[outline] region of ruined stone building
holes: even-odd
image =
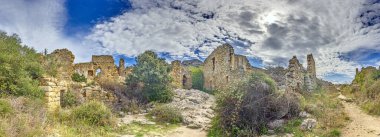
[[[316,71],[315,62],[313,57],[312,54],[308,54],[310,55],[307,55],[307,67],[306,71],[305,68],[299,62],[299,61],[296,56],[293,56],[293,58],[289,60],[288,72],[286,74],[286,91],[290,91],[301,92],[305,90],[309,92],[313,91],[316,88],[317,84]]]
[[[186,66],[182,65],[183,64],[179,61],[177,60],[172,62],[171,63],[171,68],[172,68],[170,73],[169,74],[173,79],[172,86],[175,88],[191,89],[192,87],[192,79],[191,74]]]
[[[124,60],[120,59],[119,63],[119,67],[118,67],[114,64],[115,62],[112,56],[110,55],[94,55],[92,56],[92,60],[91,62],[83,63],[79,63],[74,65],[75,72],[79,74],[83,75],[90,81],[92,81],[96,79],[118,79],[119,76],[124,77],[125,77],[127,73],[126,69],[124,65]]]
[[[235,80],[240,79],[243,77],[246,72],[252,70],[251,66],[249,63],[248,59],[244,56],[240,55],[236,55],[232,46],[227,44],[224,44],[224,45],[217,47],[206,59],[203,65],[203,70],[205,83],[204,84],[204,88],[208,90],[214,90],[221,89],[225,88],[228,84]]]

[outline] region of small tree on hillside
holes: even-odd
[[[173,95],[171,91],[169,86],[171,82],[171,78],[169,75],[170,68],[163,58],[159,58],[153,51],[147,51],[140,55],[136,58],[137,63],[133,69],[131,74],[127,77],[126,83],[130,90],[141,90],[144,96],[150,101],[167,102],[171,100]]]

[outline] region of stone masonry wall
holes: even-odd
[[[290,61],[289,59],[289,64],[288,69],[286,75],[286,91],[301,92],[305,90],[309,92],[312,92],[317,86],[316,70],[315,63],[313,56],[310,53],[307,57],[307,69],[305,70],[301,64],[299,62],[296,56],[294,56]]]
[[[203,70],[205,82],[204,84],[204,88],[208,90],[216,90],[225,88],[230,83],[233,81],[241,79],[247,72],[252,70],[251,66],[248,61],[248,59],[244,56],[239,55],[235,55],[234,50],[232,46],[227,44],[224,44],[224,45],[217,47],[206,59],[204,63]]]
[[[60,102],[61,100],[61,94],[62,94],[67,91],[67,84],[58,81],[57,79],[48,77],[42,77],[40,81],[40,88],[45,92],[45,96],[47,105],[48,111],[53,112],[59,110],[61,106]]]
[[[172,69],[169,75],[173,78],[172,86],[176,89],[180,89],[182,88],[187,89],[191,89],[192,85],[192,78],[190,73],[186,67],[182,66],[181,62],[177,60],[178,61],[173,61],[171,64]]]

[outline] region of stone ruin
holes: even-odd
[[[88,81],[92,81],[102,79],[119,79],[119,77],[125,77],[128,72],[125,70],[127,70],[124,65],[124,60],[120,59],[119,63],[119,67],[118,67],[114,64],[115,62],[112,56],[110,55],[93,55],[92,58],[92,62],[74,64],[74,68],[75,72],[86,77]]]
[[[299,61],[296,56],[293,56],[293,58],[289,60],[288,72],[286,74],[286,91],[288,91],[301,92],[305,90],[309,92],[313,91],[316,88],[317,84],[316,70],[314,58],[313,58],[312,54],[308,54],[310,55],[307,55],[307,67],[306,71],[305,68],[299,62]]]
[[[40,88],[45,91],[45,97],[47,102],[47,106],[49,111],[54,111],[61,107],[61,99],[62,95],[70,90],[75,90],[81,95],[80,97],[82,101],[91,100],[98,100],[102,101],[106,103],[110,103],[116,101],[115,95],[110,92],[103,89],[98,85],[87,84],[100,79],[109,80],[124,81],[125,77],[130,73],[131,69],[129,68],[125,68],[123,59],[120,60],[120,67],[116,67],[113,57],[108,55],[92,56],[92,61],[87,63],[82,63],[74,64],[75,57],[72,52],[66,49],[59,49],[52,52],[51,54],[45,55],[45,60],[49,58],[50,59],[58,64],[56,69],[58,73],[54,78],[51,76],[45,76],[40,79]],[[75,72],[86,77],[88,83],[79,83],[73,82],[71,77]]]
[[[172,67],[171,71],[169,75],[173,78],[172,86],[177,89],[191,89],[192,87],[192,80],[191,73],[190,73],[188,68],[182,65],[183,64],[179,61],[178,60],[171,62],[171,67]]]
[[[232,46],[227,44],[224,44],[224,45],[217,47],[206,59],[203,65],[204,81],[204,88],[208,90],[217,90],[225,88],[230,83],[235,80],[239,80],[240,79],[245,75],[247,71],[249,71],[253,70],[253,69],[249,63],[248,59],[244,56],[240,55],[236,55]]]

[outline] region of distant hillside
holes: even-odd
[[[350,85],[346,85],[342,87],[343,92],[348,95],[355,99],[355,103],[356,102],[366,111],[371,114],[378,115],[380,115],[380,70],[379,70],[374,67],[369,67],[365,68],[362,68],[360,71],[357,69],[355,78]]]

